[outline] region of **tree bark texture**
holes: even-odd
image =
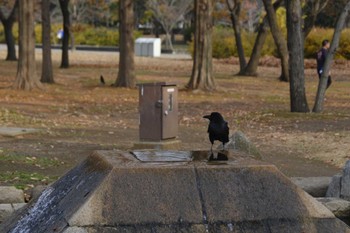
[[[268,23],[267,18],[264,18],[262,23],[259,26],[258,32],[254,45],[248,64],[245,67],[240,73],[240,75],[249,76],[257,76],[257,71],[259,63],[259,60],[261,56],[261,52],[264,45],[264,43],[268,34]]]
[[[70,15],[68,7],[69,5],[69,0],[59,0],[59,2],[61,10],[63,17],[63,30],[62,49],[62,53],[61,64],[60,68],[69,68],[69,49],[70,29]]]
[[[212,22],[213,0],[195,0],[194,3],[195,20],[194,47],[194,54],[192,72],[191,77],[186,87],[189,89],[214,90],[216,87],[215,81],[212,72],[212,36],[213,26]]]
[[[50,0],[42,0],[41,5],[42,3],[42,71],[41,80],[39,81],[46,83],[54,83],[53,72],[52,67],[51,46],[51,30],[50,9]]]
[[[234,0],[232,3],[230,0],[226,0],[227,6],[229,10],[230,14],[230,18],[232,23],[232,27],[233,27],[236,44],[237,51],[239,58],[240,69],[239,74],[242,74],[244,69],[246,66],[245,52],[244,51],[242,39],[241,34],[241,30],[239,18],[241,10],[241,5],[242,1],[240,0]]]
[[[264,44],[265,41],[269,31],[268,28],[269,23],[268,22],[267,16],[266,15],[258,28],[258,32],[254,45],[249,61],[247,65],[244,69],[241,75],[250,76],[257,76],[257,72],[260,56],[261,58],[261,52],[263,48]],[[273,5],[275,12],[281,6],[284,1],[285,0],[277,0]]]
[[[307,102],[305,90],[304,63],[304,39],[302,31],[302,22],[301,7],[300,0],[286,0],[287,20],[288,41],[289,57],[289,65],[290,87],[291,112],[309,112],[309,108]]]
[[[14,89],[19,89],[30,90],[36,87],[40,87],[40,83],[38,78],[36,74],[35,53],[35,47],[34,24],[34,1],[30,0],[20,0],[19,5],[19,58],[16,77],[14,85]]]
[[[3,25],[4,29],[6,45],[7,45],[7,53],[6,60],[11,61],[16,61],[17,59],[15,45],[15,41],[12,30],[13,29],[13,25],[15,21],[16,17],[16,13],[18,12],[18,5],[19,1],[17,0],[16,0],[12,10],[9,16],[6,18],[0,10],[0,19]]]
[[[271,32],[276,45],[281,62],[281,73],[280,80],[283,81],[289,81],[288,64],[288,50],[286,41],[277,23],[276,14],[276,13],[272,4],[272,0],[263,0],[264,5],[269,23]]]
[[[324,99],[327,85],[328,75],[329,73],[332,60],[333,60],[334,54],[339,45],[340,36],[346,22],[346,20],[349,14],[350,8],[350,1],[347,1],[346,5],[345,6],[337,19],[335,29],[328,54],[327,54],[323,70],[318,87],[315,103],[315,104],[313,108],[313,112],[321,112],[323,111]]]
[[[119,67],[118,76],[116,80],[115,86],[119,87],[123,87],[134,88],[136,85],[136,80],[134,58],[134,38],[133,34],[134,22],[134,5],[133,0],[121,0],[119,7],[119,15],[120,19],[119,32],[120,48],[120,52]]]

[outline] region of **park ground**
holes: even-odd
[[[331,176],[339,172],[350,156],[350,62],[338,61],[332,67],[333,84],[327,92],[324,112],[320,114],[308,113],[289,113],[289,84],[278,81],[279,70],[277,58],[262,58],[258,77],[244,77],[235,75],[238,71],[237,58],[214,60],[214,74],[219,89],[215,92],[187,91],[183,89],[191,74],[192,60],[187,56],[168,55],[160,58],[136,57],[136,72],[139,83],[164,81],[178,84],[179,90],[179,136],[182,150],[208,150],[210,146],[206,130],[208,122],[202,116],[213,111],[220,111],[229,123],[231,133],[237,130],[242,131],[261,151],[263,160],[274,164],[288,176]],[[70,53],[70,69],[59,69],[60,50],[53,51],[55,85],[44,84],[41,90],[27,91],[19,91],[10,89],[16,75],[17,63],[4,61],[6,51],[1,49],[0,56],[0,125],[11,127],[28,127],[40,129],[40,132],[13,137],[0,136],[0,185],[14,185],[28,190],[38,184],[47,184],[55,180],[96,150],[103,149],[131,150],[134,143],[138,141],[138,90],[111,87],[117,76],[118,54],[111,52],[91,52],[75,51]],[[306,60],[306,88],[309,105],[312,109],[318,83],[314,60]],[[41,52],[37,49],[37,72],[39,77],[41,72]],[[99,80],[101,73],[106,81],[106,85],[101,86]]]

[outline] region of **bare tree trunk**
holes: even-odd
[[[291,112],[309,112],[309,108],[307,102],[305,91],[304,63],[304,39],[302,31],[302,22],[301,7],[300,0],[286,0],[287,18],[288,41],[289,57],[289,64],[290,86]]]
[[[267,18],[264,18],[262,23],[259,26],[258,34],[257,35],[252,52],[248,63],[244,69],[240,72],[240,75],[249,76],[257,76],[257,72],[260,56],[261,58],[261,52],[264,45],[264,43],[268,34],[268,29],[267,31],[268,23]]]
[[[165,42],[166,46],[166,49],[169,50],[173,51],[173,46],[172,42],[171,33],[172,32],[166,31],[166,38]]]
[[[114,85],[118,87],[123,87],[134,88],[136,85],[136,80],[134,60],[134,35],[133,37],[134,19],[133,0],[121,0],[119,4],[119,13],[120,21],[119,30],[120,46],[119,44],[120,52],[119,67],[118,76]]]
[[[11,61],[16,61],[17,59],[15,47],[15,41],[12,30],[13,29],[13,25],[15,21],[18,8],[18,0],[16,0],[12,10],[8,18],[5,17],[2,11],[0,11],[0,19],[3,25],[5,34],[5,39],[7,47],[7,53],[6,60]]]
[[[322,112],[323,110],[324,99],[327,85],[328,76],[332,60],[333,60],[334,54],[339,44],[340,37],[350,10],[350,1],[348,1],[337,20],[336,24],[335,29],[328,54],[327,54],[323,70],[318,87],[315,103],[314,107],[313,108],[313,112]]]
[[[263,1],[267,15],[272,35],[274,39],[280,58],[281,62],[281,66],[282,72],[280,78],[281,81],[289,81],[288,64],[288,50],[286,41],[277,23],[276,14],[272,4],[272,0],[263,0]]]
[[[239,74],[242,74],[244,69],[245,69],[247,63],[246,62],[244,50],[242,41],[241,32],[241,28],[239,22],[239,17],[241,9],[241,1],[239,0],[234,0],[232,3],[230,0],[226,0],[227,6],[229,10],[230,14],[230,16],[234,32],[236,44],[237,52],[239,57],[240,69]]]
[[[51,30],[50,9],[50,0],[42,0],[41,5],[42,3],[42,61],[42,71],[41,80],[39,81],[46,83],[54,83],[53,72],[52,67],[51,46]]]
[[[4,28],[6,45],[7,45],[7,53],[6,60],[11,61],[16,61],[17,59],[15,46],[15,42],[12,30],[13,28],[13,24],[14,22],[6,20],[3,24]]]
[[[268,28],[268,20],[266,16],[265,16],[262,23],[259,25],[259,29],[258,32],[250,58],[248,63],[241,74],[241,75],[250,76],[257,76],[257,70],[259,62],[259,60],[261,56],[261,52],[265,41],[269,31],[267,30]],[[284,1],[285,0],[277,0],[273,5],[275,11],[281,6]]]
[[[76,50],[75,39],[73,32],[70,31],[70,38],[71,44],[70,42],[71,46],[71,51],[75,51]]]
[[[69,68],[69,47],[70,27],[70,15],[68,7],[69,5],[69,0],[59,0],[60,5],[63,17],[63,30],[62,49],[62,55],[61,64],[60,68]]]
[[[34,24],[34,1],[30,0],[20,0],[19,5],[19,58],[16,79],[15,78],[14,88],[19,89],[30,90],[36,87],[40,87],[40,83],[38,78],[36,74],[35,53],[35,47]]]
[[[195,0],[194,3],[195,20],[194,49],[194,53],[192,73],[191,77],[186,87],[189,89],[214,90],[216,87],[215,81],[212,72],[212,29],[213,31],[212,18],[213,4],[212,0]]]

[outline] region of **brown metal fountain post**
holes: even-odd
[[[163,82],[159,82],[157,83],[147,83],[138,85],[139,87],[139,112],[140,116],[139,133],[139,137],[140,141],[134,144],[134,147],[138,149],[177,149],[181,142],[177,139],[178,135],[178,91],[176,85]]]

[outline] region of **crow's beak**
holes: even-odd
[[[203,118],[210,119],[210,115],[206,115],[204,116],[203,117]]]

